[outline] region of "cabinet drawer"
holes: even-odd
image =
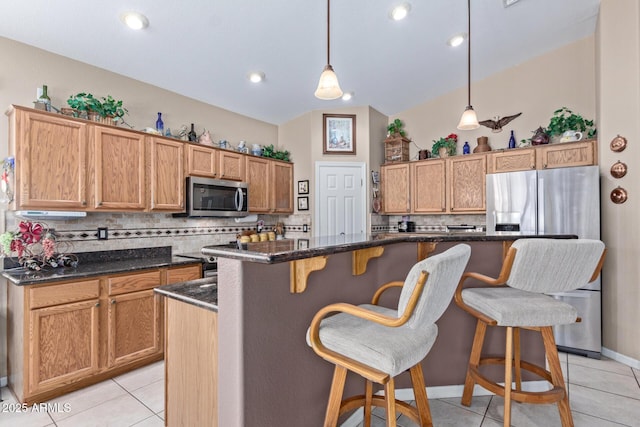
[[[99,279],[85,281],[34,287],[29,289],[29,299],[30,309],[39,308],[56,305],[97,298],[99,297]]]
[[[167,277],[166,284],[172,284],[192,280],[201,278],[202,268],[203,267],[199,264],[190,266],[170,269],[167,272]]]
[[[143,273],[116,277],[112,277],[107,280],[108,286],[108,291],[109,295],[116,295],[131,292],[149,289],[160,285],[161,270]]]

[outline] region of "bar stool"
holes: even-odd
[[[538,404],[557,403],[563,427],[573,426],[573,421],[552,328],[556,325],[570,324],[580,320],[574,307],[545,294],[572,290],[582,287],[596,279],[600,273],[606,252],[604,244],[600,240],[577,239],[564,240],[535,238],[517,240],[507,252],[499,277],[495,279],[473,272],[465,273],[455,293],[455,301],[463,309],[478,319],[470,356],[461,403],[468,407],[471,403],[473,390],[476,383],[495,394],[504,397],[504,426],[509,426],[511,421],[511,401]],[[537,331],[541,333],[549,370],[521,359],[520,346],[520,329]],[[487,326],[506,327],[506,342],[505,357],[482,357],[481,353]],[[522,369],[529,371],[550,382],[553,387],[549,390],[541,392],[528,392],[521,389]],[[480,365],[504,364],[505,386],[501,386],[480,373]],[[465,282],[469,277],[493,286],[487,287],[464,288]],[[515,390],[513,386],[513,373],[515,373]]]
[[[396,426],[396,410],[422,426],[433,426],[420,362],[425,358],[435,341],[438,329],[435,322],[444,312],[452,300],[453,294],[469,259],[471,248],[465,244],[459,244],[444,252],[419,262],[412,267],[404,282],[394,281],[381,286],[372,298],[372,304],[354,305],[343,303],[332,304],[321,309],[314,317],[307,334],[307,342],[319,356],[335,365],[334,373],[324,425],[325,427],[336,426],[340,415],[364,405],[364,426],[371,426],[371,406],[386,407],[387,426]],[[416,407],[395,399],[394,377],[406,370],[410,371],[416,403]],[[347,371],[351,371],[365,378],[365,394],[342,400]],[[397,309],[386,308],[377,305],[382,292],[394,287],[402,287]],[[373,381],[384,386],[385,396],[373,396]],[[333,317],[326,315],[337,312]]]

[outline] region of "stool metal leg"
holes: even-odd
[[[335,367],[327,409],[325,417],[324,427],[336,427],[337,425],[341,403],[347,372],[346,368],[336,365]]]
[[[386,414],[386,427],[397,427],[396,418],[396,413],[395,392],[394,379],[390,378],[388,382],[385,385]]]
[[[415,364],[410,370],[416,404],[419,415],[421,427],[432,427],[433,424],[428,401],[422,368],[420,364]]]
[[[365,395],[364,416],[364,420],[363,427],[370,427],[371,425],[372,398],[373,392],[372,382],[369,380],[365,380]]]
[[[479,365],[483,345],[487,327],[487,324],[481,320],[478,320],[469,361],[469,367],[467,371],[462,399],[461,400],[461,405],[470,406],[472,398],[475,382],[470,372],[470,368],[473,367],[477,368]]]
[[[512,380],[513,350],[513,327],[507,327],[506,332],[505,366],[505,375],[504,398],[504,426],[509,427],[511,422],[511,402]]]
[[[558,403],[558,407],[562,424],[563,427],[572,427],[574,426],[567,393],[563,377],[552,327],[542,327],[541,332],[545,348],[545,351],[552,378],[552,382],[555,387],[561,387],[564,391],[564,396]]]

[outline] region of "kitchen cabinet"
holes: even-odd
[[[249,186],[249,211],[253,213],[293,213],[293,164],[254,156],[246,156],[246,180]]]
[[[218,160],[218,150],[208,147],[187,143],[185,143],[186,157],[186,168],[187,176],[199,176],[213,178],[217,178],[219,169]]]
[[[381,186],[383,201],[383,212],[387,214],[404,214],[409,213],[411,209],[410,188],[410,163],[401,163],[399,164],[386,165],[381,168]]]
[[[35,110],[12,106],[7,113],[9,117],[9,152],[15,156],[15,193],[12,208],[16,209],[31,208],[44,208],[74,210],[84,210],[87,206],[86,184],[88,127],[85,123],[69,119],[64,116],[41,112]]]
[[[218,154],[219,160],[219,170],[220,178],[226,180],[245,181],[245,162],[244,155],[240,153],[227,150],[219,150]]]
[[[184,195],[185,187],[184,180],[185,176],[184,171],[184,143],[165,139],[150,137],[148,142],[150,147],[150,158],[148,162],[150,165],[150,175],[149,179],[150,185],[150,211],[158,211],[179,212],[184,211]]]
[[[596,154],[596,145],[594,140],[586,141],[574,143],[568,143],[552,144],[541,146],[537,152],[537,159],[538,169],[548,169],[562,167],[587,166],[596,164],[597,155]]]
[[[449,199],[448,200],[448,211],[452,213],[482,213],[486,211],[486,155],[468,155],[466,156],[455,156],[447,159],[447,183]]]
[[[112,127],[94,125],[92,142],[90,150],[91,154],[90,169],[92,173],[92,183],[91,208],[95,210],[122,211],[143,211],[146,207],[145,152],[145,135]]]
[[[423,162],[415,162],[411,163],[411,173],[412,213],[442,213],[446,211],[446,161],[443,159],[434,159],[434,160]]]
[[[41,402],[161,359],[163,355],[163,299],[153,293],[153,288],[160,285],[201,278],[201,264],[192,264],[185,266],[147,270],[133,274],[129,273],[95,277],[90,279],[34,285],[18,286],[9,283],[7,291],[7,327],[9,384],[21,403]]]
[[[488,173],[496,173],[511,172],[535,169],[536,167],[536,150],[533,148],[522,148],[520,149],[515,149],[495,152],[488,155]]]

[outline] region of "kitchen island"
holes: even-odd
[[[241,246],[207,246],[202,249],[202,254],[218,256],[218,350],[217,389],[218,425],[227,427],[280,426],[322,426],[334,366],[316,355],[306,343],[306,331],[315,313],[322,307],[335,302],[368,303],[377,288],[386,282],[404,279],[411,266],[420,258],[441,252],[461,242],[469,244],[473,250],[467,269],[496,277],[501,267],[504,252],[519,235],[487,236],[483,233],[427,234],[398,233],[385,235],[356,235],[251,243]],[[435,344],[423,363],[427,387],[441,386],[442,395],[456,396],[461,394],[476,321],[452,303],[438,322],[439,334]],[[538,336],[522,333],[523,354],[533,363],[544,363],[544,350]],[[485,351],[497,353],[504,350],[504,336],[488,336]],[[362,393],[363,382],[348,376],[344,395]],[[395,307],[399,293],[388,292],[380,304]],[[400,389],[409,387],[409,378],[401,374],[395,385]],[[535,236],[540,237],[571,238],[576,236]]]

